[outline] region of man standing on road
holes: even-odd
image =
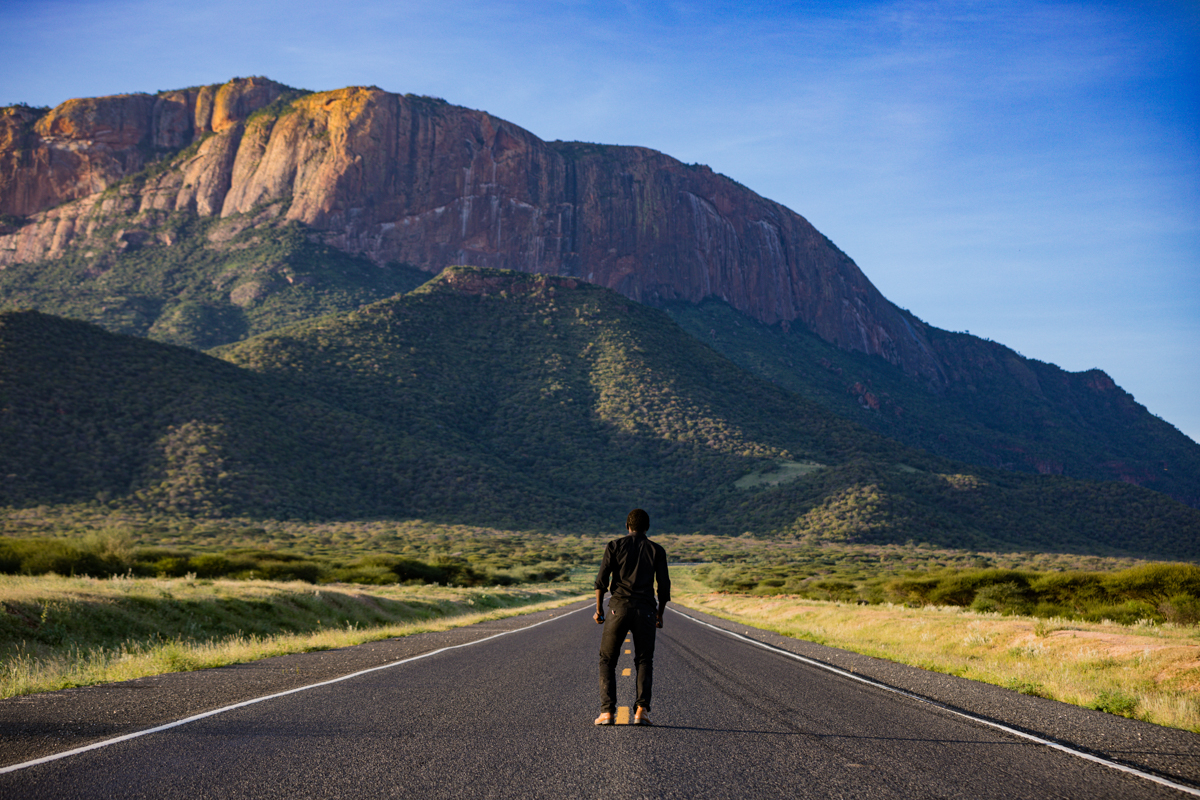
[[[615,723],[616,701],[616,684],[615,673],[621,647],[627,633],[632,632],[636,668],[637,700],[634,724],[649,725],[656,629],[662,627],[665,607],[670,598],[670,584],[665,549],[645,537],[649,526],[649,515],[643,509],[635,509],[627,515],[627,535],[609,542],[606,546],[596,582],[596,610],[593,619],[604,626],[599,656],[599,677],[602,711],[595,725],[611,725]],[[607,591],[611,591],[607,623],[602,600]],[[653,591],[657,580],[657,605]]]

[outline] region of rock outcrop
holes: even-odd
[[[371,266],[327,250],[330,246],[385,266],[400,263],[433,273],[453,264],[505,268],[597,283],[651,306],[716,298],[767,326],[805,328],[841,349],[881,356],[904,371],[888,393],[830,360],[838,350],[822,350],[816,366],[838,378],[835,403],[854,398],[850,414],[883,432],[950,456],[1005,468],[1136,482],[1200,507],[1200,447],[1150,414],[1100,370],[1074,374],[1023,357],[1000,344],[928,326],[886,301],[852,261],[799,215],[708,169],[645,148],[544,141],[509,122],[434,99],[359,87],[309,94],[260,77],[169,92],[71,100],[54,109],[0,108],[0,268],[22,265],[9,275],[22,304],[45,293],[92,295],[95,320],[140,325],[148,336],[178,336],[196,348],[233,341],[257,324],[247,314],[295,288],[296,309],[316,313],[302,291],[314,275],[296,274],[272,255],[202,277],[208,293],[185,297],[177,284],[144,292],[120,270],[138,270],[167,253],[138,249],[181,245],[171,254],[273,248],[287,238],[321,253],[322,265],[340,258],[371,274]],[[329,294],[373,298],[400,291],[392,280],[417,281],[410,270],[379,269],[385,280],[349,278]],[[70,270],[47,270],[47,285],[35,287],[44,262],[63,257]],[[753,372],[762,365],[752,357],[744,366]]]
[[[69,101],[49,112],[10,107],[0,118],[0,213],[29,219],[0,230],[0,265],[42,261],[109,231],[113,224],[150,231],[172,211],[228,217],[283,202],[286,219],[302,222],[333,246],[383,263],[400,261],[434,272],[454,263],[584,278],[649,304],[718,297],[766,324],[798,322],[843,348],[880,355],[934,387],[946,380],[920,323],[884,299],[853,262],[799,215],[712,171],[645,148],[547,142],[504,120],[437,100],[356,87],[302,96],[288,104],[274,103],[288,88],[265,79],[254,78],[182,91]],[[165,169],[142,169],[156,157],[188,147]]]

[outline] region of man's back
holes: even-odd
[[[631,604],[642,607],[653,607],[670,599],[670,582],[667,567],[667,558],[664,548],[648,539],[644,533],[632,533],[610,541],[606,546],[595,588],[611,592],[613,604]],[[658,599],[656,603],[654,587],[656,579],[658,584]]]

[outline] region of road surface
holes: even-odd
[[[1180,791],[1002,732],[929,704],[823,670],[669,612],[657,643],[653,727],[591,725],[598,711],[597,654],[600,628],[577,606],[540,617],[540,624],[474,640],[345,679],[244,706],[93,750],[0,774],[0,798],[189,798],[408,797],[433,798],[750,798],[1186,798]],[[635,695],[633,675],[619,677],[619,705],[631,706]],[[205,673],[171,676],[172,681],[204,680]],[[0,727],[21,715],[0,709]],[[223,704],[211,696],[202,705],[215,709]],[[623,655],[621,668],[633,668],[632,655]],[[18,739],[12,722],[7,745]]]

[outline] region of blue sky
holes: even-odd
[[[66,98],[176,88],[258,74],[314,91],[358,84],[436,96],[506,118],[542,137],[649,146],[689,162],[704,163],[807,217],[853,259],[889,299],[936,326],[982,335],[1070,370],[1102,368],[1152,411],[1200,441],[1200,5],[1189,0],[1136,2],[656,2],[579,0],[503,2],[258,2],[143,0],[7,0],[0,9],[6,67],[0,77],[0,104],[55,105]]]

